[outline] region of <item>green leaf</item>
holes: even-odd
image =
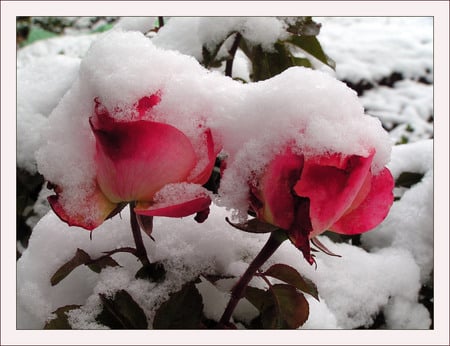
[[[84,251],[78,248],[75,256],[57,270],[50,280],[52,286],[55,286],[75,269],[79,266],[85,264],[91,260],[90,256]]]
[[[423,179],[424,175],[424,174],[412,172],[404,172],[400,174],[400,176],[396,179],[395,186],[398,187],[405,187],[409,188],[414,185],[418,183]]]
[[[292,59],[292,55],[283,42],[278,42],[274,44],[275,52],[267,52],[262,49],[261,45],[258,45],[252,48],[249,56],[248,56],[252,63],[252,75],[251,77],[254,82],[272,78],[272,77],[281,73],[290,67],[294,66],[294,63]],[[242,39],[241,41],[246,41]]]
[[[288,22],[287,31],[297,35],[316,36],[320,33],[321,24],[314,22],[310,16],[303,16],[301,17],[295,17],[295,22]]]
[[[295,269],[289,265],[281,264],[275,264],[265,271],[263,275],[270,276],[277,279],[289,284],[302,291],[309,294],[319,301],[318,291],[316,286],[313,282],[306,278],[302,277],[300,273]]]
[[[293,35],[286,41],[300,48],[306,52],[310,54],[316,58],[320,61],[332,68],[335,69],[335,62],[326,55],[323,50],[318,40],[315,36],[301,36]]]
[[[30,31],[26,40],[23,45],[27,45],[36,42],[36,41],[50,38],[58,36],[58,35],[54,33],[41,28],[35,27],[31,27]]]
[[[95,318],[98,322],[113,329],[148,329],[148,324],[146,316],[143,310],[134,300],[128,292],[124,290],[116,291],[116,295],[112,299],[103,294],[99,295],[103,304],[103,311]]]
[[[153,324],[153,329],[196,329],[201,328],[201,323],[203,315],[203,303],[202,298],[196,287],[194,282],[189,282],[183,286],[181,290],[175,293],[171,294],[169,299],[162,304],[156,312]]]
[[[275,226],[255,218],[250,220],[243,223],[234,223],[230,222],[228,218],[224,219],[232,226],[240,230],[251,233],[269,233],[278,230],[279,228]]]
[[[113,25],[109,23],[105,23],[107,24],[104,24],[100,26],[91,32],[94,33],[100,33],[110,30],[113,26]]]
[[[54,319],[47,321],[44,327],[44,329],[73,329],[68,321],[67,311],[68,312],[77,309],[81,307],[80,305],[67,305],[59,308],[55,311],[53,313],[57,315]]]
[[[296,57],[292,56],[292,59],[295,66],[301,66],[309,68],[311,68],[313,67],[309,59],[305,58]]]

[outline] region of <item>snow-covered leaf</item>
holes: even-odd
[[[323,63],[334,69],[335,69],[336,65],[334,61],[326,55],[321,46],[318,40],[315,36],[302,36],[292,35],[287,41],[291,43],[300,48],[309,54],[316,58]]]
[[[99,295],[103,305],[103,311],[96,317],[97,321],[113,329],[148,329],[148,324],[147,319],[145,314],[141,307],[137,304],[129,293],[124,290],[120,290],[115,294],[114,298],[109,298],[103,294]]]
[[[68,321],[68,317],[66,313],[72,310],[77,309],[81,306],[79,305],[67,305],[62,307],[61,307],[56,310],[52,313],[56,314],[56,316],[54,319],[50,320],[45,324],[44,329],[73,329]]]

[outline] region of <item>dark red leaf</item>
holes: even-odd
[[[296,269],[290,266],[283,264],[276,264],[272,266],[267,270],[262,275],[270,276],[277,279],[289,284],[302,291],[309,294],[319,301],[318,291],[316,286],[313,282],[308,279],[303,277]]]
[[[84,251],[78,248],[77,251],[73,258],[72,258],[58,269],[55,273],[50,280],[52,286],[55,286],[57,284],[73,271],[76,268],[81,265],[85,264],[91,260],[90,256]]]
[[[303,294],[298,291],[294,286],[282,284],[278,284],[273,286],[270,291],[273,295],[276,302],[275,306],[271,310],[276,313],[273,316],[272,324],[274,328],[284,328],[297,329],[305,323],[309,315],[309,305]]]
[[[227,223],[228,223],[235,228],[236,228],[243,231],[251,233],[269,233],[278,230],[279,228],[275,226],[255,218],[250,220],[243,223],[232,223],[227,217],[226,219]]]

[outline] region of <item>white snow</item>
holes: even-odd
[[[379,312],[383,312],[387,329],[428,329],[431,321],[428,311],[417,300],[421,285],[429,282],[433,266],[433,140],[433,125],[427,121],[433,113],[433,86],[414,81],[424,76],[432,83],[433,63],[433,23],[431,18],[316,18],[323,25],[319,37],[326,53],[337,62],[336,77],[356,83],[362,79],[373,82],[397,72],[410,79],[395,83],[393,88],[379,87],[365,92],[361,98],[326,73],[294,68],[268,81],[245,85],[224,77],[218,72],[207,72],[193,58],[201,59],[201,45],[217,43],[234,24],[244,31],[247,39],[270,46],[284,32],[274,18],[218,18],[173,18],[151,40],[138,33],[121,30],[147,31],[150,24],[142,18],[123,19],[113,32],[103,35],[67,36],[41,41],[17,51],[18,165],[32,172],[36,170],[35,151],[39,149],[39,169],[50,180],[63,186],[76,208],[92,188],[94,142],[87,118],[93,113],[93,97],[99,96],[106,107],[129,109],[141,97],[162,90],[162,100],[149,117],[179,126],[193,141],[199,140],[197,124],[210,127],[230,158],[226,175],[222,180],[222,193],[234,193],[234,197],[219,202],[238,209],[244,209],[245,180],[253,164],[261,168],[291,138],[301,147],[308,143],[311,151],[332,150],[364,154],[370,144],[377,147],[376,167],[381,168],[389,161],[390,142],[396,142],[406,133],[411,144],[394,146],[389,167],[396,179],[405,170],[424,174],[422,181],[403,192],[386,219],[378,228],[362,236],[363,249],[347,244],[335,244],[321,236],[321,241],[343,258],[317,254],[318,268],[310,267],[295,248],[287,241],[266,264],[285,263],[294,267],[318,285],[320,302],[308,298],[311,310],[309,319],[302,328],[309,329],[353,328],[370,325]],[[17,264],[17,329],[39,329],[58,307],[68,304],[82,304],[82,308],[69,314],[74,329],[102,329],[95,319],[100,310],[99,293],[111,294],[119,289],[126,289],[143,308],[151,325],[157,307],[184,284],[202,274],[241,275],[264,244],[267,236],[243,233],[231,228],[224,220],[231,212],[213,205],[208,221],[196,224],[191,217],[179,219],[155,218],[154,242],[144,235],[144,241],[151,259],[163,261],[168,273],[166,281],[159,285],[133,278],[140,265],[130,253],[112,255],[123,267],[106,269],[97,275],[82,265],[52,288],[49,277],[81,247],[93,257],[113,248],[133,245],[127,209],[95,230],[91,242],[88,232],[76,227],[70,228],[51,211],[36,224],[27,248]],[[198,287],[203,297],[207,316],[218,320],[227,296],[222,291],[235,281],[229,279],[219,280],[217,289],[203,278]],[[233,75],[248,81],[249,63],[238,50]],[[256,311],[247,301],[242,301],[234,314],[238,321],[250,321]],[[363,114],[367,113],[378,117],[387,128],[393,128],[387,137],[377,119]],[[42,216],[46,210],[41,197],[35,208]],[[191,57],[168,50],[175,49]],[[127,114],[118,112],[113,115],[119,117]],[[414,129],[406,131],[407,123]]]
[[[323,24],[318,38],[325,51],[336,63],[336,72],[338,79],[351,81],[356,83],[362,80],[374,82],[388,76],[394,72],[402,73],[405,78],[417,79],[425,75],[431,82],[433,78],[433,17],[316,17],[316,21]]]
[[[372,166],[372,170],[376,175],[389,160],[390,150],[390,141],[387,133],[382,128],[379,120],[364,114],[363,109],[355,93],[342,83],[325,73],[304,68],[291,68],[268,80],[243,86],[240,95],[243,104],[232,111],[234,118],[223,116],[225,124],[220,126],[225,150],[231,154],[221,184],[219,204],[235,209],[238,217],[246,216],[247,210],[248,180],[257,177],[266,165],[290,143],[294,151],[305,154],[306,157],[334,152],[367,156],[373,148],[376,152]]]
[[[398,82],[391,88],[381,86],[376,89],[368,90],[362,95],[360,99],[367,112],[372,115],[377,116],[390,131],[390,136],[395,142],[399,142],[404,135],[410,142],[433,137],[433,123],[429,120],[433,118],[433,86],[420,83],[410,80],[404,80]]]
[[[387,218],[375,229],[362,235],[362,244],[372,250],[383,248],[399,248],[408,250],[413,256],[420,268],[421,282],[428,283],[433,266],[433,242],[434,236],[433,221],[434,209],[433,186],[433,140],[428,140],[410,144],[401,145],[393,147],[392,160],[389,166],[395,179],[403,172],[411,172],[425,174],[421,181],[404,192],[400,200],[394,203]]]
[[[118,28],[125,30],[134,31],[139,31],[143,33],[147,33],[151,29],[155,28],[156,21],[156,17],[121,17],[113,27]]]
[[[63,264],[73,256],[77,248],[83,249],[96,259],[104,251],[125,246],[133,246],[127,209],[122,214],[122,219],[116,218],[106,222],[93,232],[93,240],[89,241],[89,233],[79,228],[70,228],[61,222],[53,212],[49,212],[34,229],[29,247],[18,262],[18,328],[41,328],[52,312],[61,306],[71,304],[82,304],[83,308],[70,313],[74,328],[99,328],[94,319],[99,312],[98,293],[111,294],[120,289],[126,289],[144,309],[151,323],[155,309],[173,292],[181,288],[182,284],[193,279],[200,274],[241,275],[265,242],[267,235],[256,235],[237,231],[229,227],[224,220],[228,213],[224,209],[213,206],[210,216],[204,224],[197,224],[190,218],[177,219],[167,218],[156,218],[153,234],[156,243],[145,237],[144,241],[151,259],[162,261],[167,269],[167,279],[159,285],[134,278],[134,273],[140,268],[138,263],[131,254],[112,255],[123,267],[105,269],[99,274],[93,273],[86,266],[79,267],[56,286],[50,287],[49,277]],[[429,328],[430,320],[424,307],[416,301],[420,286],[419,268],[407,250],[390,248],[371,253],[347,244],[334,244],[325,237],[320,238],[327,246],[343,258],[330,257],[320,252],[317,257],[317,270],[302,261],[300,252],[287,241],[267,263],[265,267],[277,262],[290,264],[317,284],[321,301],[316,303],[310,299],[310,320],[303,328],[352,328],[371,324],[375,315],[382,309],[387,309],[388,315],[399,314],[400,318],[387,319],[387,328],[398,327],[399,323],[416,328]],[[203,279],[198,286],[203,297],[206,315],[215,320],[219,319],[228,296]],[[240,317],[254,316],[255,311],[244,302],[236,314]],[[411,310],[420,311],[419,315],[409,316]],[[392,306],[401,306],[399,311]]]
[[[148,38],[137,32],[126,33],[121,31],[115,31],[106,34],[96,41],[81,63],[79,77],[69,91],[49,117],[49,124],[43,132],[46,141],[37,154],[39,170],[48,180],[63,188],[62,201],[67,208],[76,210],[88,216],[91,212],[83,202],[93,191],[95,169],[93,159],[95,143],[88,119],[93,114],[94,100],[97,97],[113,116],[120,118],[133,116],[132,108],[142,96],[149,96],[163,90],[164,96],[159,108],[159,118],[165,115],[164,122],[173,123],[173,117],[184,118],[176,126],[192,139],[194,149],[200,153],[204,146],[199,144],[205,139],[200,135],[201,113],[185,107],[189,102],[189,98],[184,101],[184,112],[173,114],[170,104],[182,102],[181,98],[171,99],[171,91],[167,84],[180,84],[187,88],[188,77],[183,77],[183,73],[195,73],[203,70],[194,59],[177,53],[156,50]],[[148,68],[153,64],[159,68]],[[122,61],[129,61],[125,66]],[[165,104],[169,101],[169,107]]]
[[[165,185],[162,189],[157,192],[154,197],[154,203],[158,205],[158,208],[166,207],[167,206],[180,204],[201,197],[205,197],[209,196],[209,192],[201,186],[197,184],[187,183],[178,183],[176,184],[169,184]]]
[[[287,36],[286,28],[286,24],[283,20],[273,17],[215,17],[211,18],[205,17],[175,17],[170,19],[152,40],[156,45],[164,48],[177,50],[185,54],[194,56],[197,60],[202,61],[202,46],[204,45],[213,52],[215,47],[225,41],[228,36],[235,32],[241,32],[242,36],[252,45],[256,45],[260,44],[265,51],[272,51],[274,42]],[[222,51],[218,56],[225,56],[228,52]]]
[[[61,55],[78,58],[82,58],[83,57],[93,41],[97,39],[98,35],[96,34],[90,34],[92,35],[64,36],[56,37],[45,40],[40,40],[19,50],[17,54],[17,67],[19,68],[31,63],[36,59],[42,57],[47,57]]]
[[[19,101],[17,105],[17,165],[22,168],[32,173],[36,172],[35,152],[42,144],[41,132],[48,122],[47,118],[53,109],[59,102],[65,93],[71,86],[77,76],[80,62],[80,59],[62,55],[49,56],[51,57],[46,56],[34,59],[29,63],[17,69],[17,97]]]
[[[376,152],[371,168],[375,174],[389,161],[390,143],[388,135],[382,128],[379,120],[364,114],[355,92],[325,73],[304,68],[291,68],[276,77],[257,83],[241,84],[219,74],[209,72],[198,64],[193,58],[155,47],[150,40],[140,33],[115,30],[100,36],[93,44],[81,63],[79,77],[69,92],[50,116],[50,124],[44,133],[47,140],[37,154],[39,171],[50,181],[62,188],[62,202],[66,207],[88,216],[91,212],[82,201],[93,192],[95,169],[93,155],[95,145],[87,118],[93,114],[94,99],[98,98],[114,117],[128,120],[133,117],[135,104],[141,97],[161,93],[161,102],[145,117],[173,125],[185,133],[192,141],[198,157],[204,157],[201,132],[203,123],[212,128],[222,142],[224,152],[230,155],[229,169],[225,172],[221,194],[225,205],[242,212],[246,211],[245,198],[245,187],[252,172],[259,172],[289,141],[294,141],[296,148],[307,156],[333,152],[366,156],[374,148]],[[200,161],[198,166],[205,167]]]

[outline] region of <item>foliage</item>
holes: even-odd
[[[112,28],[114,22],[117,21],[118,17],[54,17],[17,17],[16,24],[16,31],[17,43],[19,47],[25,46],[37,41],[65,34],[67,30],[72,30],[83,31],[89,33],[95,33],[107,31]]]
[[[264,50],[261,45],[253,45],[246,40],[242,32],[238,31],[230,31],[223,40],[211,48],[204,44],[202,50],[203,58],[201,62],[205,67],[209,68],[221,66],[222,62],[226,61],[227,64],[225,74],[231,76],[232,65],[237,48],[240,48],[250,60],[252,68],[251,81],[255,82],[268,79],[282,72],[288,68],[294,66],[302,66],[310,68],[314,68],[316,60],[334,69],[335,67],[333,60],[326,55],[316,37],[319,33],[320,29],[320,24],[315,23],[311,17],[290,17],[285,19],[289,35],[288,39],[280,40],[274,44],[274,51]],[[221,48],[229,39],[234,39],[233,44],[227,57],[219,57],[218,54]]]
[[[293,66],[312,68],[322,63],[333,69],[335,65],[322,48],[317,36],[320,31],[320,24],[315,23],[311,17],[300,17],[287,20],[289,36],[275,43],[272,51],[264,50],[261,45],[253,45],[246,40],[242,32],[231,31],[222,42],[211,48],[204,45],[202,64],[209,69],[226,63],[225,74],[231,76],[232,67],[236,50],[241,49],[251,62],[251,82],[267,80]],[[259,314],[247,327],[258,329],[292,329],[301,327],[307,320],[309,315],[309,306],[304,294],[309,294],[319,301],[319,293],[314,283],[305,278],[292,267],[285,264],[275,264],[264,271],[259,270],[255,275],[263,279],[267,285],[266,289],[247,286],[243,296],[258,309]],[[180,290],[171,294],[168,299],[159,306],[154,317],[152,329],[196,329],[216,327],[236,327],[231,324],[224,325],[216,324],[205,317],[202,297],[196,286],[198,279],[184,284]],[[113,329],[149,329],[146,313],[126,290],[118,290],[112,297],[104,294],[99,294],[102,309],[95,320],[99,323]],[[58,17],[19,17],[17,21],[17,43],[22,46],[44,39],[63,34],[65,29],[76,25],[76,19],[66,19]],[[17,205],[18,237],[25,240],[31,231],[26,229],[26,219],[32,215],[31,208],[44,181],[40,174],[32,175],[17,167]],[[118,252],[127,252],[138,256],[139,248],[137,244],[137,248],[120,248],[110,251],[95,259],[82,249],[78,249],[74,256],[57,270],[50,280],[52,286],[57,285],[75,269],[83,264],[96,273],[100,273],[104,268],[120,266],[111,256]],[[144,263],[134,277],[152,281],[157,284],[166,281],[166,272],[162,263]],[[80,309],[80,305],[66,305],[54,311],[56,317],[46,322],[45,329],[71,329],[68,314],[73,310]],[[237,224],[226,221],[232,226],[242,231],[254,233],[273,233],[279,228],[255,218],[246,222]],[[423,174],[412,172],[403,172],[396,181],[396,187],[409,188],[422,180]],[[91,17],[89,28],[89,32],[101,32],[111,29],[113,20],[106,17]],[[216,194],[220,183],[221,158],[215,158],[216,162],[215,167],[205,186]],[[359,244],[359,236],[338,235],[327,232],[326,235],[338,241],[346,241]],[[233,40],[228,56],[220,58],[218,53],[227,40]],[[151,237],[151,226],[144,227],[141,221],[140,227]],[[101,20],[106,18],[106,23],[93,27]],[[312,242],[320,249],[326,252],[319,244]]]

